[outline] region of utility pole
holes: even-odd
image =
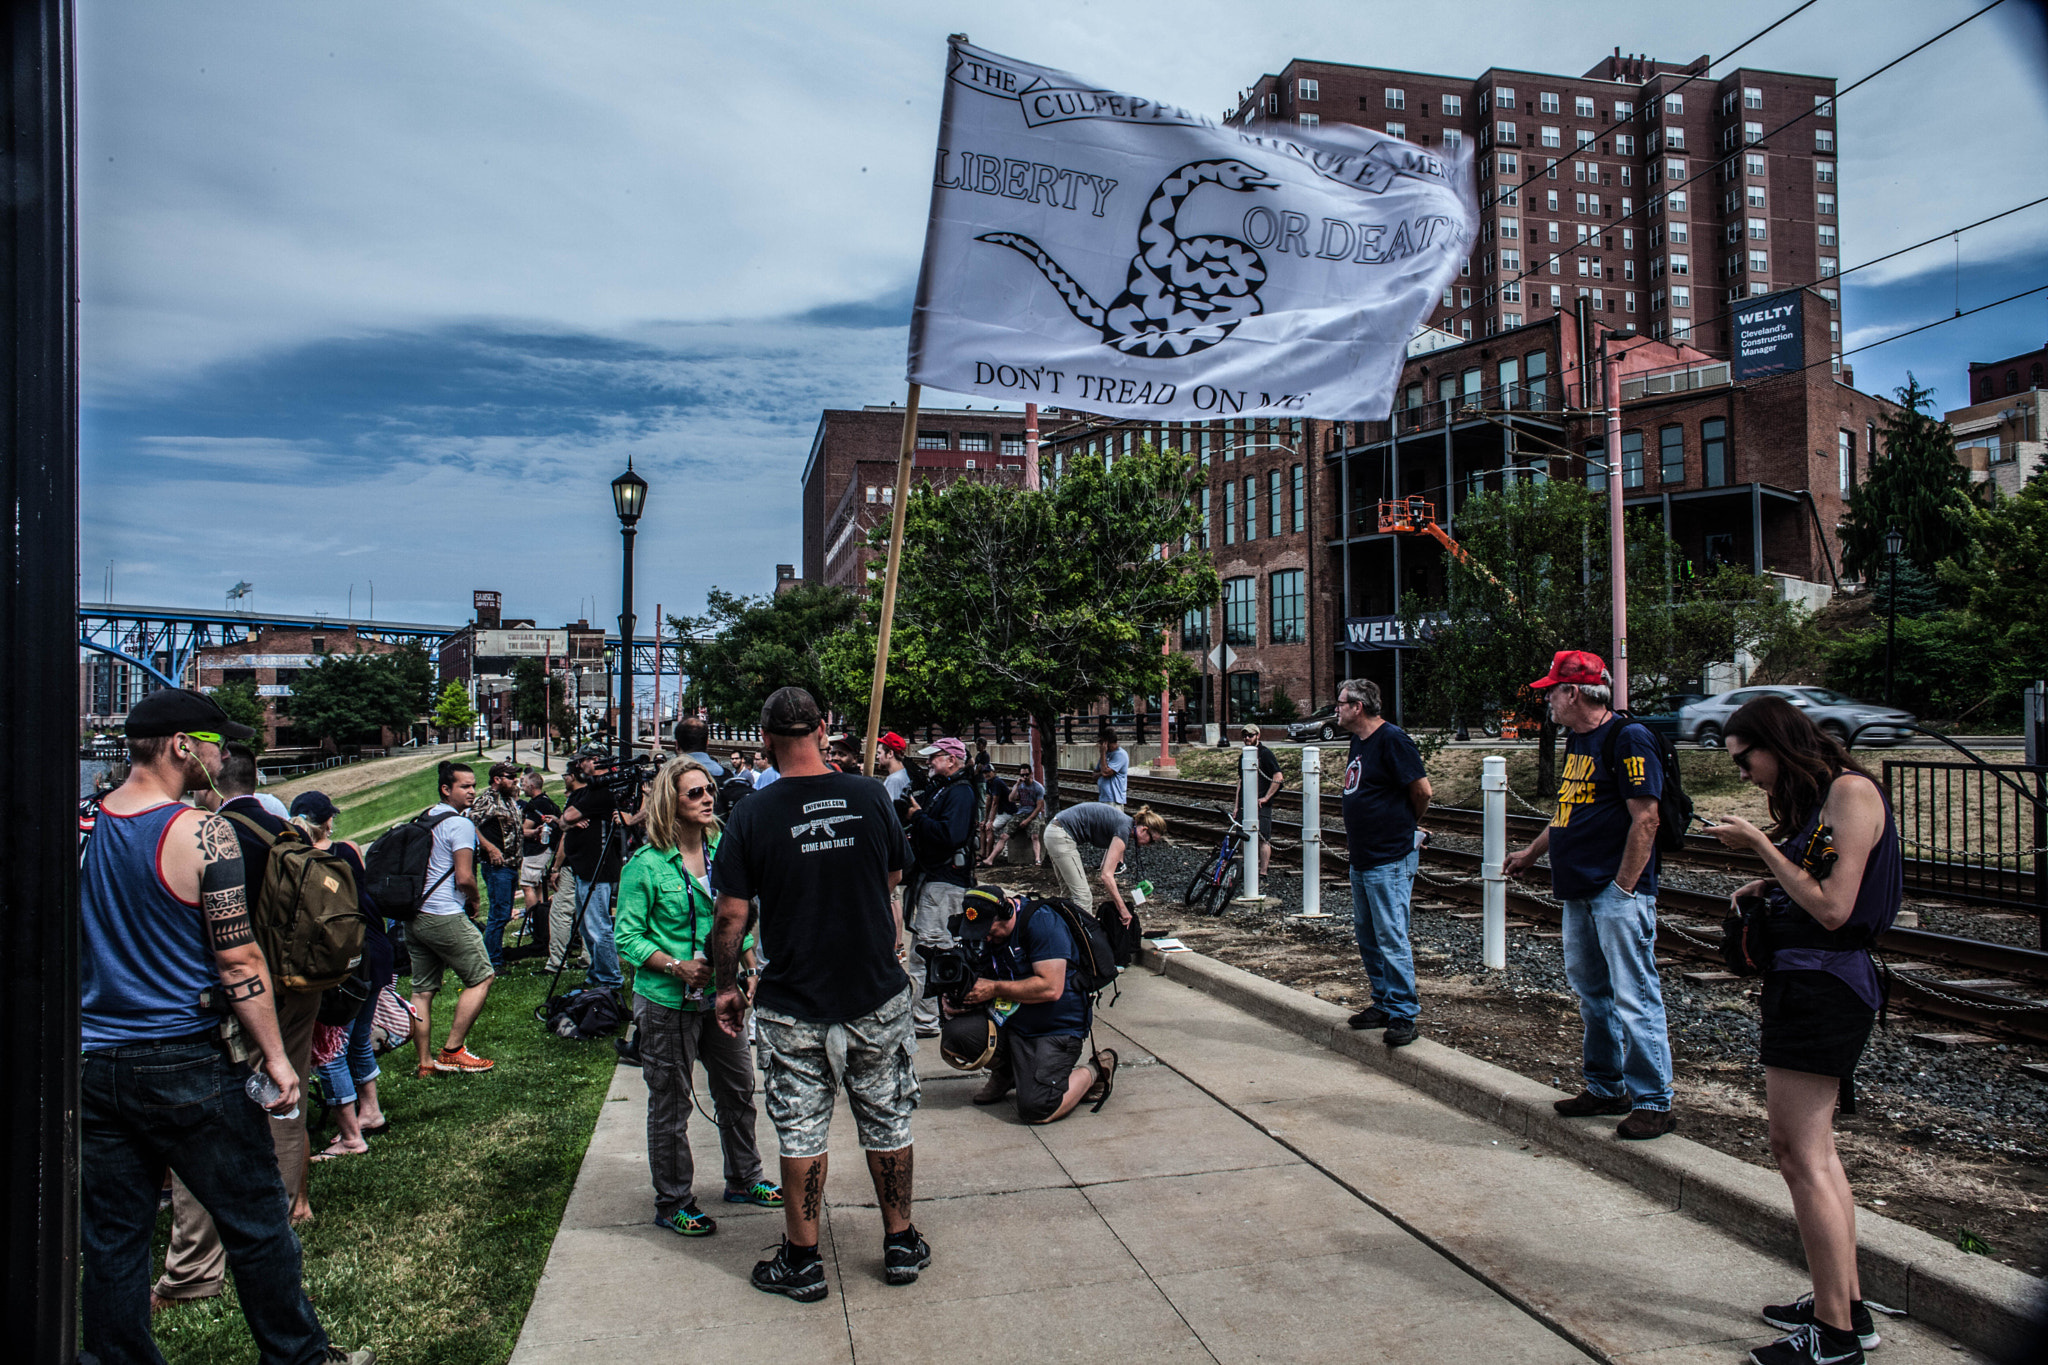
[[[1629,703],[1627,649],[1628,628],[1627,616],[1623,470],[1620,452],[1621,432],[1619,358],[1611,347],[1615,333],[1604,331],[1601,346],[1606,424],[1605,457],[1608,467],[1610,574],[1612,597],[1612,630],[1610,668],[1613,686],[1612,707],[1617,710],[1627,710]]]

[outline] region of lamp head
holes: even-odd
[[[614,496],[616,513],[623,524],[629,527],[633,526],[641,515],[648,486],[646,481],[633,471],[630,456],[628,470],[613,480],[611,485]]]
[[[1891,557],[1896,557],[1902,552],[1903,544],[1903,534],[1895,525],[1887,530],[1884,540],[1886,554]]]

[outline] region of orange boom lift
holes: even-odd
[[[1378,506],[1378,530],[1384,534],[1423,535],[1435,540],[1455,559],[1483,577],[1504,594],[1512,605],[1519,608],[1519,601],[1501,580],[1460,545],[1437,521],[1433,504],[1418,495],[1399,501],[1381,501]],[[1524,727],[1534,732],[1540,722],[1524,719],[1520,707],[1502,708],[1498,732],[1502,737],[1512,740],[1521,738]]]

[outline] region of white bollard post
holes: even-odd
[[[1301,751],[1302,791],[1302,909],[1299,919],[1318,919],[1332,917],[1320,906],[1320,748],[1312,742],[1304,745]]]
[[[1483,803],[1482,876],[1483,880],[1483,967],[1499,971],[1506,967],[1506,883],[1503,869],[1506,856],[1506,759],[1501,756],[1490,756],[1483,759],[1481,784]]]
[[[1243,880],[1241,901],[1261,904],[1258,874],[1258,798],[1259,778],[1258,751],[1256,745],[1241,749],[1241,823],[1247,831],[1243,854]]]

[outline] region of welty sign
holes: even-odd
[[[1798,290],[1759,300],[1735,313],[1733,379],[1737,382],[1791,372],[1803,367],[1803,294]]]
[[[1437,618],[1423,618],[1411,623],[1398,616],[1346,617],[1346,648],[1361,651],[1416,648],[1426,642]]]

